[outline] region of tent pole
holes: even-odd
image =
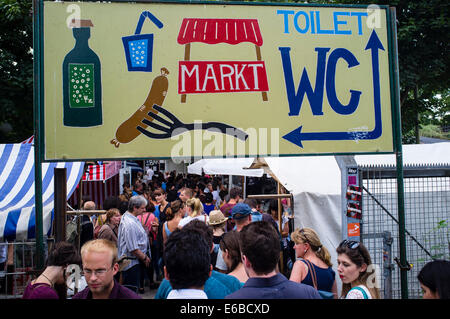
[[[83,192],[82,188],[84,184],[83,182],[83,178],[81,178],[79,186],[79,192],[78,205],[78,209],[80,210],[82,209],[81,204],[82,206],[82,200]]]
[[[66,182],[67,168],[54,168],[54,214],[55,236],[55,242],[60,242],[66,240],[66,215],[67,187]]]

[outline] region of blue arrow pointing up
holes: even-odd
[[[381,110],[380,87],[379,59],[378,54],[378,50],[385,50],[376,33],[374,29],[366,46],[365,50],[371,50],[372,54],[373,83],[374,104],[375,122],[375,127],[373,131],[369,133],[369,139],[375,139],[381,136],[382,130]]]
[[[379,138],[382,132],[381,106],[380,89],[380,84],[379,61],[378,50],[385,50],[374,29],[364,50],[371,50],[372,58],[372,68],[373,72],[372,74],[373,84],[374,104],[375,126],[373,130],[369,132],[365,131],[335,132],[302,132],[302,126],[299,127],[283,136],[283,138],[303,148],[302,141],[309,140],[367,140]]]

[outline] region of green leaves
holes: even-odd
[[[0,10],[4,12],[1,13],[5,16],[3,17],[9,21],[10,21],[14,19],[21,14],[21,7],[19,2],[12,0],[3,0],[3,2],[0,7]]]
[[[2,0],[0,3],[0,143],[17,143],[29,137],[33,134],[33,60],[31,51],[32,43],[32,28],[31,1],[27,0]]]

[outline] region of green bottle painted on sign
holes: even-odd
[[[90,37],[90,28],[93,27],[91,20],[72,20],[70,25],[73,30],[73,35],[76,41],[74,48],[65,56],[63,63],[63,123],[65,126],[78,127],[88,127],[102,125],[102,99],[101,76],[101,67],[100,60],[96,53],[89,47],[88,41]]]

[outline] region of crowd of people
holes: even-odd
[[[337,248],[337,271],[343,285],[339,296],[336,277],[329,251],[322,243],[316,231],[310,228],[298,228],[290,232],[286,215],[278,216],[278,200],[270,200],[266,211],[256,199],[243,199],[242,190],[238,187],[227,190],[218,179],[207,176],[188,179],[173,172],[166,176],[153,175],[151,180],[139,174],[133,185],[123,184],[124,192],[117,197],[107,198],[102,205],[107,214],[90,217],[82,217],[83,224],[79,250],[72,242],[58,242],[50,251],[45,270],[27,286],[23,298],[28,299],[51,298],[67,298],[66,273],[67,267],[72,264],[80,265],[87,285],[71,299],[139,299],[147,286],[151,289],[157,289],[155,299],[256,299],[260,298],[283,299],[299,298],[304,299],[338,298],[353,299],[380,299],[380,294],[370,254],[362,242],[343,240]],[[448,261],[433,261],[425,266],[418,278],[424,292],[424,298],[449,298],[450,272]],[[83,209],[95,209],[96,204],[89,200],[84,203]],[[289,210],[289,202],[283,201],[283,211]]]

